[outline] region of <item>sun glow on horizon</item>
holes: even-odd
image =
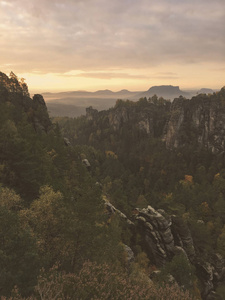
[[[95,92],[96,90],[107,89],[114,91],[118,91],[123,89],[127,89],[131,91],[144,91],[148,89],[152,86],[165,85],[171,85],[178,86],[182,89],[195,89],[206,88],[219,89],[225,85],[224,75],[224,69],[219,70],[219,65],[214,73],[213,66],[209,64],[202,66],[193,73],[193,65],[184,66],[174,65],[159,68],[143,69],[135,70],[135,69],[100,71],[90,72],[79,70],[75,70],[65,73],[46,73],[46,74],[38,72],[30,73],[21,73],[16,75],[25,78],[30,91],[35,92],[57,92],[82,90]],[[172,70],[172,72],[168,72],[168,70]]]
[[[0,32],[1,44],[0,71],[9,74],[11,70],[20,77],[24,77],[31,91],[43,92],[77,90],[95,91],[101,89],[109,89],[115,91],[126,89],[133,91],[146,90],[155,85],[173,85],[178,86],[182,89],[193,89],[205,87],[218,89],[225,84],[225,55],[224,20],[225,2],[220,0],[209,1],[201,0],[197,1],[161,0],[156,1],[136,0],[130,1],[128,6],[124,1],[116,0],[112,1],[102,0],[96,0],[86,1],[82,0],[76,1],[67,0],[60,3],[56,0],[43,0],[39,1],[29,0],[12,1],[0,0]]]

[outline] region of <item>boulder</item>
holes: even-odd
[[[90,170],[91,166],[90,162],[86,159],[83,159],[82,162],[87,169]]]
[[[126,257],[128,264],[129,264],[134,261],[134,253],[131,248],[127,245],[124,245],[124,248],[126,253]]]

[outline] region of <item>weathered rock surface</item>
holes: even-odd
[[[119,100],[114,108],[104,111],[99,112],[91,107],[86,109],[86,113],[87,119],[96,125],[101,124],[116,131],[121,130],[124,126],[131,130],[138,130],[150,137],[154,137],[161,138],[169,149],[184,147],[187,145],[192,145],[198,147],[202,147],[210,150],[214,153],[225,153],[225,87],[218,92],[211,94],[200,94],[194,97],[190,100],[183,97],[175,98],[172,103],[168,101],[158,100],[154,103],[146,99],[141,99],[137,102],[125,101]]]
[[[128,263],[129,264],[134,261],[134,253],[131,248],[127,245],[124,245],[124,247],[126,255],[126,259]]]
[[[213,276],[214,270],[213,266],[208,262],[203,262],[205,263],[197,263],[196,266],[197,273],[198,277],[201,281],[203,287],[202,298],[205,299],[211,299],[212,295],[212,293],[214,290]],[[211,293],[211,297],[210,295]]]
[[[221,299],[215,292],[215,288],[219,285],[224,285],[225,277],[225,266],[223,257],[220,254],[217,253],[213,254],[211,258],[211,262],[200,262],[196,263],[196,271],[199,279],[200,279],[203,289],[202,294],[202,298],[208,300]]]
[[[82,162],[89,171],[91,167],[91,166],[90,162],[86,159],[83,159]]]
[[[153,137],[158,137],[162,135],[164,127],[166,123],[167,117],[167,113],[169,112],[170,102],[163,102],[161,106],[154,105],[153,103],[148,103],[147,100],[143,104],[131,102],[126,103],[121,100],[121,104],[116,105],[115,108],[105,111],[98,112],[97,110],[90,107],[86,109],[86,115],[87,119],[95,124],[102,123],[104,119],[104,125],[115,130],[119,130],[125,126],[129,128],[138,130],[143,133]]]
[[[150,206],[145,209],[137,209],[138,213],[135,220],[137,220],[142,232],[150,255],[158,266],[163,266],[166,262],[170,260],[174,254],[174,246],[175,248],[173,233],[172,235],[171,227],[172,223],[169,217],[167,219],[160,213]]]
[[[175,148],[191,144],[206,148],[212,150],[213,153],[220,153],[225,151],[225,88],[222,88],[221,91],[210,95],[201,94],[189,100],[182,97],[174,100],[171,106],[170,113],[170,117],[165,129],[164,142],[165,140],[167,148]]]
[[[67,146],[71,146],[70,140],[68,138],[64,137],[63,140],[64,140],[64,144]]]
[[[121,219],[125,220],[126,221],[128,225],[134,226],[134,223],[128,219],[126,215],[112,205],[109,201],[105,199],[105,206],[110,216],[111,215],[117,213]]]
[[[199,259],[195,253],[194,245],[190,230],[182,218],[174,215],[170,216],[162,209],[155,210],[153,207],[149,206],[147,208],[139,209],[137,208],[134,212],[135,223],[131,222],[127,217],[127,216],[117,209],[105,198],[105,206],[110,216],[116,213],[127,223],[132,230],[141,234],[143,241],[144,248],[148,255],[152,263],[159,267],[163,266],[168,262],[176,255],[184,254],[189,261],[189,263],[194,265],[196,270],[196,274],[201,283],[201,295],[203,300],[221,299],[215,291],[218,284],[224,284],[225,280],[225,263],[223,257],[217,253],[213,254],[210,261],[199,261]],[[126,251],[129,259],[133,260],[133,251],[128,247],[126,247]],[[159,270],[152,273],[151,280],[161,274]]]
[[[172,231],[175,244],[177,247],[181,247],[186,253],[190,260],[193,261],[193,260],[195,256],[195,251],[192,238],[191,233],[187,225],[183,220],[181,217],[176,216],[172,216],[172,222],[171,229]]]
[[[212,257],[212,264],[214,268],[214,279],[218,281],[220,281],[225,280],[225,262],[223,256],[218,253],[214,253]]]
[[[149,206],[147,208],[141,209],[136,209],[135,218],[137,222],[136,225],[139,232],[142,235],[144,244],[151,261],[155,263],[159,267],[163,266],[172,259],[173,255],[185,254],[191,264],[193,264],[196,268],[196,273],[202,285],[202,299],[207,300],[214,299],[218,296],[215,292],[216,287],[219,282],[224,282],[225,278],[225,265],[223,257],[220,254],[214,253],[209,261],[205,262],[200,261],[195,252],[193,240],[188,226],[181,217],[167,215],[163,209],[155,210],[153,207]]]

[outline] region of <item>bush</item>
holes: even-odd
[[[36,289],[36,294],[26,300],[42,299],[49,300],[59,299],[76,300],[89,300],[93,299],[104,300],[117,300],[121,299],[128,300],[189,300],[193,299],[187,291],[182,291],[177,284],[169,285],[164,285],[160,287],[153,284],[146,276],[144,277],[140,275],[133,278],[122,270],[113,270],[113,267],[106,264],[98,264],[86,261],[78,274],[68,274],[57,271],[57,268],[53,268],[49,274],[44,272],[40,275]],[[8,300],[23,300],[15,290],[12,297]],[[6,298],[1,299],[5,300]]]

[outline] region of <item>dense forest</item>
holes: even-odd
[[[78,118],[56,117],[50,121],[45,102],[41,95],[36,95],[31,99],[25,82],[13,73],[8,76],[0,73],[0,233],[0,299],[185,299],[225,299],[225,267],[224,263],[225,249],[225,168],[223,135],[225,128],[224,116],[225,89],[211,95],[202,94],[189,100],[182,97],[170,102],[156,96],[141,99],[136,102],[118,100],[114,108],[101,112],[89,107],[86,115]]]

